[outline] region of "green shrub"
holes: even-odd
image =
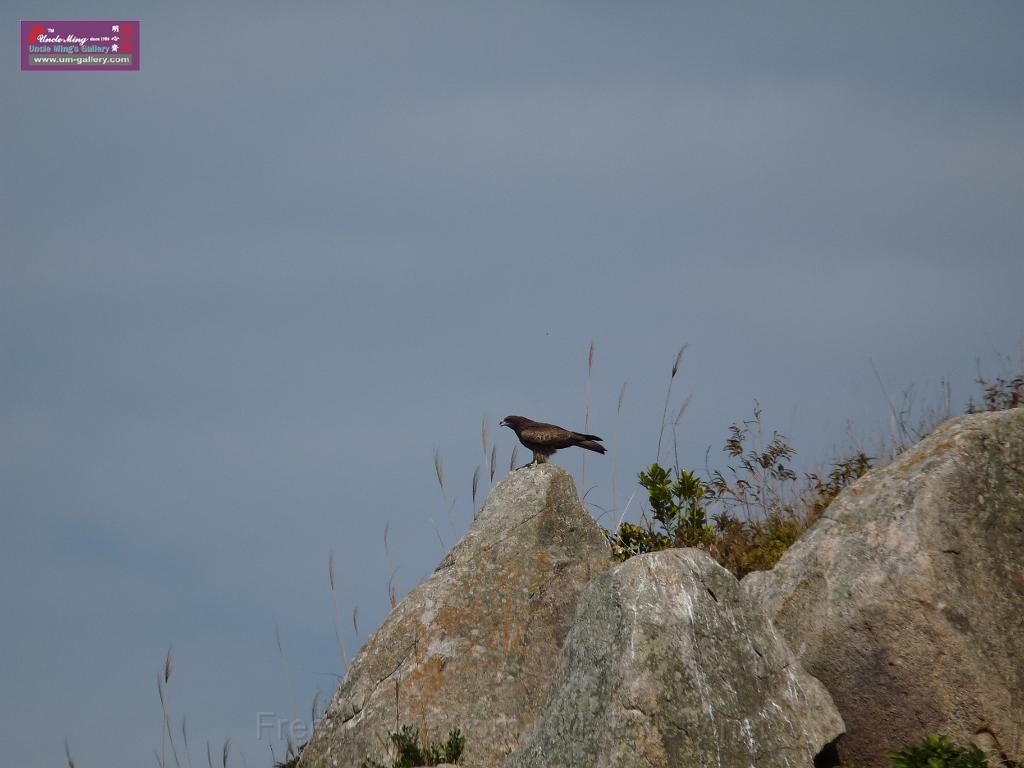
[[[927,735],[918,746],[907,746],[898,751],[890,751],[885,754],[894,768],[988,768],[984,753],[975,745],[965,748],[953,744],[943,735]]]
[[[606,531],[615,559],[621,562],[634,555],[676,547],[695,547],[703,549],[739,578],[753,571],[770,569],[807,528],[817,520],[840,491],[865,473],[874,460],[861,451],[835,462],[827,475],[807,474],[801,481],[789,465],[795,451],[781,433],[773,432],[770,440],[764,442],[760,408],[756,407],[752,419],[732,424],[723,449],[731,463],[723,470],[714,471],[706,482],[690,471],[678,467],[667,468],[655,463],[637,476],[646,493],[650,515],[639,524],[624,521],[614,532]]]
[[[445,763],[456,763],[460,760],[465,744],[465,738],[458,728],[451,730],[446,741],[442,743],[438,742],[420,745],[419,727],[403,725],[400,729],[389,734],[395,754],[389,767],[369,757],[360,763],[359,768],[414,768],[418,766],[432,766]]]

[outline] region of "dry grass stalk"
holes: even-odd
[[[433,454],[433,462],[438,483],[443,493],[444,491],[444,472],[443,461],[439,447],[435,447]]]
[[[70,752],[69,745],[67,737],[64,737],[64,746],[65,754],[67,762],[69,768],[75,768],[75,763],[72,757]]]
[[[873,361],[869,357],[869,361],[873,372],[888,406],[890,418],[890,430],[891,450],[894,455],[902,450],[903,438],[906,433],[905,422],[897,410],[894,401],[890,398],[877,369]]]
[[[391,556],[389,546],[389,533],[390,521],[387,520],[384,531],[384,546],[386,558],[389,565],[390,572],[388,582],[388,592],[389,602],[392,609],[397,605],[396,589],[394,585],[394,578],[397,572],[397,569]]]
[[[328,571],[331,594],[334,611],[334,625],[336,640],[343,661],[345,672],[348,672],[350,665],[347,649],[340,628],[340,611],[337,599],[335,582],[334,559],[334,553],[332,549],[329,554]]]
[[[163,715],[163,726],[161,740],[161,764],[166,766],[165,755],[166,751],[164,738],[166,734],[166,743],[170,744],[176,768],[181,768],[179,759],[174,741],[170,723],[169,710],[166,699],[165,684],[169,679],[171,668],[171,648],[169,647],[165,658],[164,669],[157,677],[158,693]]]
[[[287,682],[291,696],[292,702],[292,717],[293,721],[298,719],[297,698],[292,676],[291,676],[284,652],[279,625],[275,623],[275,636],[281,662],[283,673]]]
[[[692,400],[693,395],[691,394],[686,397],[678,410],[672,424],[673,438],[673,446],[675,469],[678,474],[679,469],[678,444],[677,429],[678,425]]]
[[[433,460],[435,471],[439,486],[441,490],[447,518],[453,534],[457,534],[457,530],[452,515],[454,507],[454,499],[449,503],[444,483],[444,473],[443,460],[438,447],[434,447]],[[432,519],[428,518],[435,531],[443,550],[446,548],[442,538],[436,525]],[[486,443],[486,425],[482,422],[483,437]]]
[[[446,551],[447,549],[446,543],[445,543],[437,525],[433,518],[428,516],[428,521],[434,531],[442,551]],[[454,531],[454,525],[452,522],[452,527]]]
[[[496,452],[496,444],[491,447],[491,450],[489,468],[489,482],[490,486],[493,486],[496,469],[496,461],[497,457]]]
[[[511,472],[515,470],[518,456],[518,446],[513,444],[513,448],[511,454],[509,467]]]
[[[312,715],[310,720],[311,724],[315,724],[318,719],[318,707],[320,695],[320,691],[319,690],[315,692],[312,702],[310,714]]]
[[[592,339],[588,347],[587,360],[587,376],[585,396],[584,432],[589,432],[589,427],[591,396],[592,370],[593,366],[595,344]],[[586,452],[581,450],[581,476],[580,483],[582,488],[586,488]]]
[[[618,447],[619,423],[620,417],[628,382],[628,380],[623,382],[618,396],[616,414],[616,429],[612,447],[612,509],[617,508],[617,489]]]
[[[674,360],[672,367],[663,410],[663,414],[659,436],[656,461],[660,463],[662,440],[667,416],[668,406],[670,401],[672,386],[679,369],[680,364],[684,353],[688,345],[684,344],[679,350]]]
[[[186,722],[186,718],[183,714],[182,719],[181,731],[186,754],[187,762],[189,768],[192,768],[192,764],[190,754],[190,749],[188,739]]]

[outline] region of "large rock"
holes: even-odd
[[[678,767],[755,768],[809,767],[817,752],[842,733],[842,722],[823,686],[800,668],[759,606],[747,597],[736,579],[701,550],[683,548],[634,557],[593,581],[582,596],[545,705],[537,723],[505,765],[509,768],[658,768]]]
[[[440,742],[451,728],[459,727],[467,739],[461,765],[496,767],[535,719],[583,586],[611,566],[609,547],[598,526],[581,505],[571,475],[554,465],[546,464],[511,472],[493,491],[466,535],[451,551],[433,575],[406,596],[361,650],[300,760],[302,768],[353,768],[369,754],[379,759],[389,732],[398,724],[419,726],[421,735]]]
[[[1024,764],[1024,409],[960,417],[946,424],[884,468],[870,472],[833,502],[820,522],[786,553],[771,572],[748,575],[743,585],[764,604],[806,669],[828,686],[849,731],[836,745],[842,761],[885,766],[883,751],[917,741],[927,732],[940,732],[962,742],[972,739]]]

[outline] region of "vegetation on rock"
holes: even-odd
[[[972,398],[968,403],[967,412],[1006,410],[1024,405],[1024,372],[1016,376],[1004,379],[1000,377],[990,380],[980,375],[976,382],[981,389],[982,406],[977,405]]]
[[[637,476],[647,494],[648,512],[639,523],[621,522],[614,531],[604,530],[619,563],[635,555],[676,547],[702,548],[739,578],[753,571],[770,570],[790,546],[819,519],[837,495],[879,462],[860,449],[834,460],[825,474],[811,472],[799,477],[789,464],[796,452],[780,432],[774,431],[765,443],[761,408],[756,403],[752,418],[731,424],[723,449],[730,463],[726,470],[708,471],[707,479],[677,464],[668,468],[656,462]],[[1024,405],[1024,373],[1013,376],[975,379],[980,389],[980,405],[970,398],[965,413],[1006,410]],[[948,408],[937,410],[912,429],[907,423],[911,406],[891,410],[900,436],[921,439],[951,415]],[[897,439],[886,453],[889,460],[910,446]],[[675,379],[678,358],[671,374]]]
[[[984,768],[988,766],[984,753],[975,745],[966,748],[955,745],[942,735],[926,735],[919,745],[906,746],[900,750],[887,752],[886,755],[894,768]]]
[[[874,459],[859,451],[834,462],[825,477],[812,473],[804,474],[802,484],[789,464],[795,452],[780,432],[773,432],[768,444],[764,444],[761,408],[755,407],[752,419],[732,424],[723,448],[732,463],[725,472],[716,469],[705,482],[692,471],[678,467],[666,468],[656,463],[639,474],[639,484],[646,490],[651,517],[638,524],[623,521],[614,532],[606,531],[616,560],[621,562],[634,555],[676,547],[695,547],[703,549],[739,578],[753,571],[770,569],[794,541],[817,520],[840,491],[863,475],[871,466]]]
[[[465,744],[465,738],[457,727],[451,730],[445,742],[420,743],[419,727],[404,725],[400,729],[389,734],[394,750],[394,756],[388,766],[369,757],[360,764],[359,768],[416,768],[420,766],[432,766],[449,763],[454,764],[460,760]]]

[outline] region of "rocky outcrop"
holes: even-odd
[[[611,567],[609,547],[598,526],[581,505],[571,475],[554,465],[546,464],[511,472],[493,491],[466,535],[451,551],[432,576],[408,594],[364,646],[301,757],[302,768],[351,768],[369,755],[379,759],[382,745],[397,723],[418,726],[422,737],[442,741],[451,728],[459,727],[467,738],[461,765],[494,768],[517,743],[522,732],[534,722],[580,594],[589,580]]]
[[[823,686],[800,668],[759,606],[748,598],[735,578],[700,549],[671,550],[634,557],[592,582],[581,598],[546,703],[534,727],[505,764],[506,768],[613,768],[699,766],[722,768],[810,767],[816,754],[842,732],[842,722]]]
[[[884,468],[870,472],[833,502],[817,525],[796,543],[771,572],[748,575],[743,586],[763,603],[805,668],[827,685],[849,730],[836,747],[843,762],[885,766],[883,751],[917,741],[926,732],[939,732],[963,743],[972,739],[1019,764],[1024,763],[1024,409],[964,416],[947,423]]]

